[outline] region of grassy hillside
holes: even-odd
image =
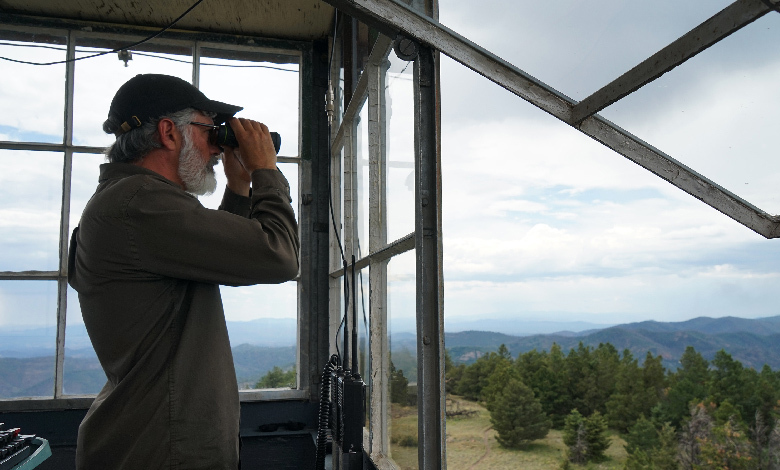
[[[523,450],[512,450],[503,448],[497,442],[490,421],[489,412],[479,404],[467,401],[455,396],[448,396],[447,403],[448,414],[456,410],[460,415],[448,417],[446,422],[447,462],[447,470],[554,470],[559,469],[564,458],[565,448],[560,431],[553,430],[543,439],[531,443]],[[417,420],[416,409],[412,407],[403,407],[393,404],[391,426],[391,457],[404,470],[417,470],[417,446],[400,445],[409,442],[408,436],[417,436]],[[622,469],[626,459],[625,443],[619,436],[613,435],[611,446],[606,453],[607,461],[597,464],[589,464],[583,467],[573,466],[572,469],[593,470],[615,470]]]

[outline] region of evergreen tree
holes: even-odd
[[[554,343],[549,352],[533,350],[519,355],[515,361],[515,366],[518,370],[522,381],[533,390],[535,396],[539,400],[546,415],[551,418],[554,428],[559,429],[563,427],[565,418],[571,410],[571,400],[568,394],[568,378],[565,363],[566,359],[559,345]]]
[[[577,441],[577,435],[581,426],[584,430],[584,418],[580,412],[576,409],[573,409],[565,420],[565,424],[563,428],[562,437],[564,444],[569,447],[575,445]]]
[[[492,352],[480,358],[474,363],[467,367],[464,371],[455,390],[456,394],[470,400],[476,401],[481,398],[482,389],[487,385],[488,378],[492,373],[498,364],[511,361],[511,359]]]
[[[644,386],[640,398],[640,412],[646,416],[650,416],[652,410],[660,401],[665,394],[665,390],[667,386],[666,371],[663,364],[661,355],[654,356],[648,351],[642,366],[642,381]]]
[[[611,343],[601,343],[595,350],[592,355],[593,361],[593,383],[597,386],[588,388],[586,397],[586,401],[590,403],[591,408],[603,415],[607,413],[607,403],[611,396],[615,393],[618,373],[621,359],[617,350]]]
[[[546,413],[551,417],[554,429],[562,429],[565,423],[565,419],[574,407],[574,401],[568,386],[569,377],[566,364],[566,358],[563,353],[561,347],[557,344],[553,344],[550,350],[549,357],[547,363],[548,373],[546,376],[549,385],[546,392],[542,392],[541,397],[543,406]]]
[[[599,412],[595,411],[592,415],[585,419],[585,426],[587,434],[588,450],[588,458],[592,461],[602,461],[605,457],[605,453],[610,445],[610,439],[607,433],[608,426],[606,418]]]
[[[619,365],[616,383],[615,392],[610,398],[607,404],[608,411],[607,418],[611,427],[622,432],[627,432],[640,416],[644,410],[644,405],[641,401],[644,397],[644,383],[641,370],[638,365],[638,361],[633,356],[630,351],[626,349]]]
[[[653,422],[641,416],[630,429],[625,438],[626,443],[625,448],[627,453],[630,455],[634,454],[643,449],[653,449],[659,446],[659,440],[658,431]]]
[[[725,350],[721,349],[715,355],[711,363],[713,367],[710,380],[710,391],[711,399],[718,405],[727,401],[737,409],[741,417],[753,418],[756,406],[751,403],[752,394],[758,378],[754,371],[746,370],[740,362],[735,360]]]
[[[488,410],[493,412],[494,403],[499,399],[506,388],[510,380],[515,379],[521,382],[520,374],[510,361],[498,361],[493,371],[488,378],[486,384],[481,393],[481,400],[485,403]]]
[[[291,368],[290,370],[286,371],[275,365],[271,370],[266,373],[255,385],[255,388],[261,389],[272,388],[295,387],[296,383],[296,371],[295,367]]]
[[[667,423],[659,429],[649,420],[642,416],[636,422],[626,437],[626,450],[628,455],[625,466],[625,470],[677,470],[679,466],[677,460],[677,438],[674,428]]]
[[[408,393],[408,380],[404,375],[402,370],[396,369],[392,361],[390,361],[390,371],[389,375],[390,387],[390,402],[405,405],[409,404]]]
[[[596,409],[595,404],[592,398],[597,395],[598,384],[596,381],[595,366],[595,362],[592,356],[592,348],[580,342],[577,349],[571,349],[569,353],[566,357],[565,365],[566,365],[568,388],[568,394],[571,399],[571,406],[579,410],[586,416],[591,414]]]
[[[572,462],[578,463],[579,453],[583,447],[582,440],[584,436],[586,450],[585,455],[587,461],[601,461],[605,457],[604,453],[608,448],[610,444],[609,436],[607,434],[607,421],[599,412],[595,412],[590,416],[586,418],[575,408],[566,418],[563,433],[563,440],[569,450],[569,455]]]
[[[688,346],[680,359],[681,367],[670,378],[670,386],[667,396],[661,403],[657,411],[661,422],[669,422],[676,427],[680,427],[683,420],[688,416],[691,404],[705,399],[709,394],[708,388],[709,380],[709,364],[692,346]]]
[[[491,422],[497,433],[496,440],[503,446],[509,448],[515,448],[522,447],[527,442],[545,437],[550,429],[550,421],[544,414],[538,401],[534,398],[532,390],[515,378],[511,378],[502,392],[494,399],[491,412]]]

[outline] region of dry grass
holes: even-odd
[[[495,439],[495,431],[492,430],[488,411],[476,403],[466,401],[458,397],[450,396],[447,401],[448,410],[477,411],[473,413],[447,418],[447,470],[507,470],[512,469],[535,470],[553,470],[561,468],[565,453],[565,448],[560,431],[550,431],[546,438],[529,443],[525,448],[519,450],[502,448]],[[393,405],[391,427],[391,449],[393,460],[404,470],[417,470],[417,446],[408,447],[397,444],[407,436],[416,436],[417,430],[416,408]],[[597,464],[591,463],[584,467],[572,466],[573,470],[619,470],[623,468],[626,457],[623,440],[618,435],[612,435],[612,444],[606,453],[607,460]]]

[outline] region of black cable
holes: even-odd
[[[338,368],[338,355],[332,355],[330,359],[326,364],[321,375],[321,384],[319,408],[318,419],[318,430],[316,444],[316,449],[315,470],[324,470],[325,458],[327,443],[327,431],[330,414],[330,381],[332,372]]]
[[[18,60],[0,56],[0,59],[16,63],[31,65],[39,65],[43,66],[48,65],[54,65],[77,61],[100,56],[121,51],[122,50],[129,49],[136,47],[157,37],[175,25],[180,20],[201,3],[205,0],[198,0],[182,14],[168,25],[156,33],[138,42],[119,48],[83,57],[52,62],[42,63]]]

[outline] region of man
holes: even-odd
[[[190,84],[173,76],[138,75],[120,87],[113,100],[103,130],[117,135],[116,141],[106,152],[109,163],[101,165],[99,184],[72,236],[69,263],[69,283],[78,292],[83,318],[95,350],[108,379],[78,429],[77,469],[234,469],[238,467],[239,402],[235,372],[218,285],[243,285],[284,282],[297,276],[299,240],[287,181],[276,167],[276,154],[266,125],[232,116],[242,108],[211,100]],[[222,161],[228,184],[219,210],[205,209],[193,195],[215,190],[214,168],[222,149],[215,144],[215,125],[228,120],[236,135],[241,152],[225,147]]]

